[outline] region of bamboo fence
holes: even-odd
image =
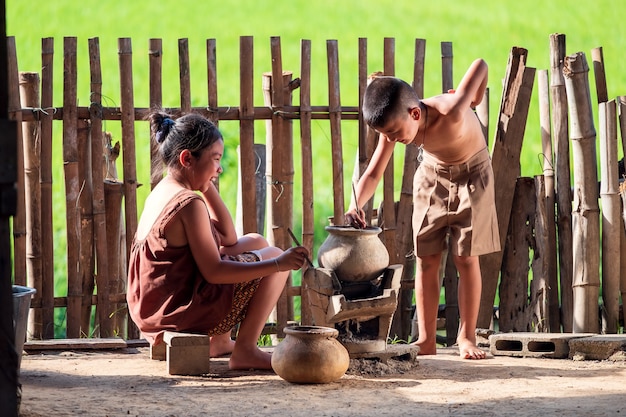
[[[141,338],[135,326],[128,320],[125,305],[126,260],[138,218],[135,122],[144,121],[151,107],[162,107],[177,114],[197,112],[218,123],[225,120],[239,120],[237,229],[241,233],[266,231],[271,243],[285,249],[292,245],[287,231],[295,221],[302,225],[301,243],[313,252],[315,228],[313,205],[315,188],[329,185],[315,183],[314,142],[311,131],[312,120],[328,120],[332,158],[333,186],[333,223],[342,224],[346,198],[345,186],[362,174],[376,145],[376,133],[364,125],[361,115],[362,99],[369,73],[367,39],[359,38],[358,97],[356,104],[344,105],[340,94],[338,41],[327,40],[328,104],[311,103],[311,41],[302,39],[299,77],[283,67],[281,38],[270,37],[271,71],[255,74],[252,36],[240,37],[239,105],[224,105],[217,101],[217,40],[206,40],[207,106],[192,107],[188,39],[178,39],[180,106],[163,104],[162,39],[149,39],[148,75],[134,72],[131,39],[117,39],[121,101],[119,108],[103,105],[99,38],[89,38],[90,106],[80,106],[77,90],[77,37],[63,39],[63,108],[53,108],[53,83],[54,39],[42,39],[42,69],[40,73],[18,72],[15,40],[9,37],[9,115],[18,124],[18,210],[13,219],[14,283],[36,287],[28,333],[35,339],[54,338],[54,309],[66,309],[68,339],[87,336]],[[547,331],[594,331],[593,322],[597,322],[599,276],[585,276],[599,270],[596,254],[599,250],[597,189],[593,190],[595,163],[575,168],[575,206],[573,223],[567,123],[567,105],[576,118],[589,93],[569,75],[585,78],[587,72],[570,70],[579,61],[565,55],[564,35],[551,35],[551,77],[548,83],[547,70],[539,73],[544,171],[534,178],[519,178],[521,150],[536,70],[526,66],[527,50],[516,47],[511,49],[491,153],[495,177],[496,203],[503,252],[480,257],[484,283],[478,327],[492,327],[495,296],[500,283],[500,329]],[[382,226],[381,238],[389,252],[391,261],[405,266],[391,337],[410,340],[415,257],[411,231],[412,179],[417,166],[416,149],[407,146],[403,167],[395,168],[392,159],[384,174],[382,200],[364,205],[368,218]],[[54,296],[53,252],[52,211],[52,146],[59,133],[53,130],[53,120],[61,120],[67,233],[67,297]],[[607,139],[602,155],[608,165],[602,176],[603,206],[613,205],[606,222],[620,224],[606,244],[624,254],[624,228],[616,205],[615,158],[615,101],[602,107]],[[301,323],[313,323],[305,292],[290,279],[277,305],[275,317],[265,332],[282,335],[282,328],[295,317],[293,297],[302,297]],[[445,310],[447,343],[453,343],[458,323],[456,286],[459,278],[450,256],[441,269],[446,296]],[[619,297],[625,286],[607,264],[603,299],[607,332],[617,332]],[[353,174],[345,174],[342,140],[342,128],[347,123],[358,123],[358,150]],[[423,96],[425,39],[416,39],[412,83],[419,96]],[[442,91],[454,88],[452,69],[452,43],[441,42]],[[592,125],[573,132],[574,160],[592,152]],[[149,78],[149,108],[135,107],[133,91],[135,79]],[[384,39],[383,74],[395,75],[395,38]],[[121,149],[102,131],[105,120],[121,123]],[[489,92],[476,111],[489,144]],[[262,76],[264,106],[254,106],[254,79]],[[301,156],[302,184],[294,187],[294,157]],[[256,123],[266,123],[265,146],[255,142]],[[573,313],[579,296],[590,287],[584,310]],[[294,220],[294,201],[302,201],[302,218]],[[577,233],[584,225],[593,229],[572,240],[572,223]],[[159,181],[159,174],[152,172],[151,188]],[[300,149],[294,149],[294,133],[299,135]],[[400,169],[402,181],[397,187],[394,182]],[[293,121],[299,120],[299,132],[294,132]],[[564,78],[564,61],[571,66]],[[624,141],[624,118],[619,113]],[[298,105],[293,105],[293,94],[298,94]],[[95,327],[90,315],[95,305]],[[497,66],[491,65],[491,74],[498,72]],[[121,165],[114,162],[121,153]],[[534,277],[529,283],[529,267]],[[266,167],[259,176],[258,166]]]

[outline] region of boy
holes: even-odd
[[[458,300],[460,313],[460,324],[457,340],[461,358],[470,359],[485,359],[486,353],[477,347],[475,333],[482,286],[478,255],[499,251],[500,244],[494,200],[493,175],[489,153],[481,127],[473,109],[481,101],[487,84],[488,68],[484,60],[478,59],[472,63],[457,88],[449,93],[421,100],[410,85],[396,78],[383,76],[374,78],[366,89],[363,106],[364,120],[380,133],[379,141],[368,166],[356,186],[356,200],[345,215],[347,224],[357,227],[365,227],[364,212],[357,213],[354,204],[360,207],[373,196],[397,142],[410,146],[419,146],[418,157],[420,165],[414,177],[413,192],[413,232],[417,263],[415,286],[419,337],[415,343],[420,347],[420,355],[436,354],[436,327],[439,297],[439,269],[447,238],[459,276]]]

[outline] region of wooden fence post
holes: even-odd
[[[526,66],[527,49],[513,47],[510,54],[505,80],[492,156],[494,175],[495,197],[499,228],[501,247],[504,248],[506,234],[508,227],[516,178],[520,175],[520,164],[519,159],[524,134],[535,73],[535,69]],[[502,251],[482,256],[480,260],[483,282],[483,287],[480,310],[477,324],[478,328],[490,328],[493,312],[493,305],[502,259]]]

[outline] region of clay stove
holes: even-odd
[[[321,267],[309,269],[303,277],[315,325],[336,328],[339,332],[338,340],[347,348],[351,358],[390,356],[387,352],[387,340],[396,307],[403,267],[402,265],[388,265],[388,256],[385,266],[376,274],[365,279],[361,275],[356,282],[346,268],[325,268],[319,256]],[[345,251],[346,241],[334,245]],[[376,237],[387,256],[386,249],[375,233]],[[360,263],[367,262],[367,259],[361,259]],[[348,256],[354,261],[354,254]]]

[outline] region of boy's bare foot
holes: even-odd
[[[272,370],[271,361],[271,354],[263,351],[255,347],[251,349],[244,348],[237,346],[230,357],[229,364],[229,369],[233,370],[242,369],[253,369]]]
[[[476,360],[485,359],[486,355],[484,351],[477,347],[475,343],[471,341],[466,339],[467,340],[459,340],[457,341],[461,358],[465,359]]]
[[[418,341],[412,343],[412,344],[417,346],[420,348],[418,354],[419,355],[436,355],[437,353],[436,343],[431,343],[427,341],[426,342],[422,342]]]
[[[226,336],[222,335],[213,336],[210,340],[210,357],[218,357],[230,354],[234,351],[235,343],[230,337],[227,333]]]

